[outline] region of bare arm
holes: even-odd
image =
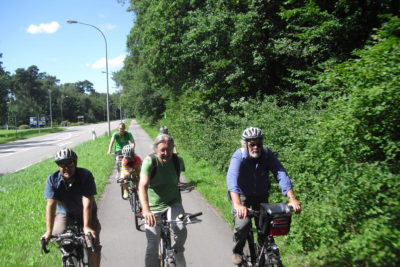
[[[111,154],[112,148],[114,144],[115,140],[113,136],[111,140],[110,141],[110,142],[107,154]]]
[[[90,227],[92,218],[92,208],[94,200],[94,196],[87,197],[83,196],[82,195],[83,213],[83,229],[85,234],[89,233],[90,231],[94,239],[95,238],[96,238],[95,234],[96,234],[94,230]]]
[[[47,244],[48,243],[53,229],[55,217],[56,208],[57,204],[57,200],[53,199],[47,199],[46,210],[46,233],[42,236],[45,240]]]
[[[148,225],[153,226],[156,224],[156,220],[155,216],[150,210],[148,200],[148,194],[147,192],[150,181],[150,179],[148,175],[142,174],[140,175],[139,188],[139,197],[140,203],[142,207],[143,215],[145,219],[145,221]]]

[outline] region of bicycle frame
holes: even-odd
[[[175,252],[172,248],[171,241],[171,232],[170,228],[171,224],[176,224],[180,223],[185,225],[190,224],[201,222],[201,220],[195,218],[203,214],[201,212],[193,214],[180,214],[177,220],[167,220],[166,213],[163,214],[161,223],[156,223],[161,229],[161,238],[159,246],[159,255],[160,259],[161,267],[165,267],[168,266],[173,267],[176,265],[175,258]]]
[[[288,234],[290,226],[291,210],[285,203],[273,204],[262,203],[259,211],[248,210],[248,216],[253,219],[259,227],[257,228],[251,228],[247,238],[249,253],[243,253],[243,261],[242,266],[272,266],[283,267],[280,257],[278,246],[275,243],[273,236],[286,235]],[[254,234],[258,234],[258,244],[255,244],[254,239]]]

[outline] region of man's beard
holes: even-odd
[[[261,152],[260,150],[258,151],[250,151],[249,149],[248,153],[249,151],[249,156],[252,158],[257,159],[261,156]]]

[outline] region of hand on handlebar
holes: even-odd
[[[241,204],[240,204],[236,206],[235,205],[236,215],[239,218],[246,218],[247,216],[247,207]]]
[[[297,199],[293,198],[292,197],[289,201],[289,202],[288,206],[292,207],[295,213],[297,213],[297,214],[301,212],[301,207],[300,203]]]
[[[156,218],[154,214],[155,213],[153,213],[149,210],[147,211],[143,210],[143,216],[145,220],[145,223],[152,227],[156,225]]]

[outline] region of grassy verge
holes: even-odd
[[[48,175],[57,169],[52,157],[16,173],[6,175],[0,178],[0,266],[56,266],[61,265],[60,254],[56,246],[49,246],[51,251],[40,259],[39,239],[45,231],[45,208],[46,202],[43,196],[44,185]],[[97,198],[102,192],[107,183],[113,167],[114,161],[113,157],[105,155],[109,143],[109,139],[105,134],[94,141],[92,140],[84,143],[74,148],[78,156],[78,166],[89,169],[93,174],[95,178],[97,186]]]
[[[63,128],[46,128],[42,129],[36,129],[16,130],[18,131],[12,130],[0,130],[0,144],[17,140],[29,138],[33,137],[57,132],[62,131],[65,129]]]

